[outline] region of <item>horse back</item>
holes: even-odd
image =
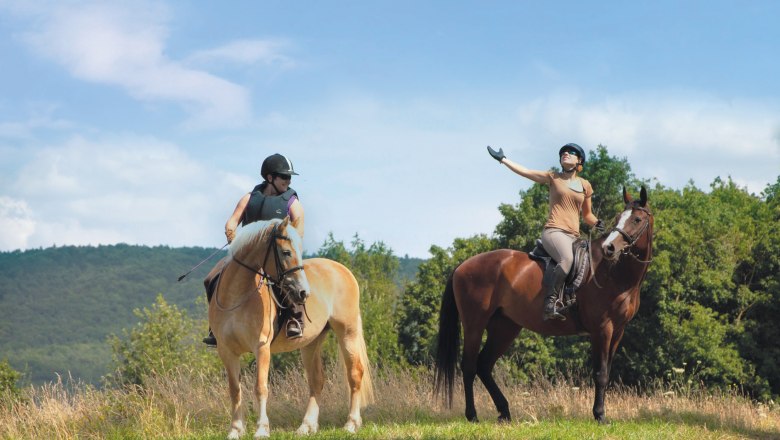
[[[329,318],[340,320],[354,320],[360,313],[360,287],[352,272],[344,265],[333,260],[321,258],[304,259],[304,266],[311,289],[311,294],[327,306]]]
[[[517,301],[523,301],[530,302],[534,296],[539,294],[543,272],[539,263],[531,259],[526,253],[508,249],[499,249],[474,256],[463,262],[453,273],[453,285],[460,308],[477,308],[491,314],[498,308],[505,307]]]
[[[453,273],[453,288],[457,306],[464,326],[483,327],[496,313],[500,313],[520,326],[545,335],[574,334],[578,332],[573,320],[561,321],[542,321],[543,297],[542,280],[544,271],[540,263],[530,258],[527,253],[506,249],[501,249],[476,255],[463,262]]]

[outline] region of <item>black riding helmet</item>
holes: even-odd
[[[268,174],[299,175],[294,170],[292,162],[282,155],[277,153],[266,158],[263,162],[261,168],[261,175],[264,180]]]
[[[566,150],[573,150],[577,152],[580,159],[579,162],[584,164],[586,157],[586,155],[584,151],[578,144],[574,143],[569,143],[560,148],[559,153],[559,158]]]

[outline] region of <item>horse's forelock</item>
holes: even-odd
[[[274,229],[269,226],[273,223],[279,223],[281,220],[275,219],[268,221],[257,221],[249,224],[241,228],[239,232],[230,246],[229,251],[231,256],[242,254],[247,247],[251,248],[258,244],[266,241],[268,234]]]

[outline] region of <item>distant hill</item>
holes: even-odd
[[[204,295],[202,280],[213,265],[224,253],[220,253],[180,282],[176,279],[216,250],[211,248],[180,248],[121,245],[82,247],[71,246],[0,253],[0,360],[7,359],[13,368],[26,374],[34,384],[56,379],[56,373],[94,383],[107,373],[111,354],[106,340],[109,334],[121,334],[122,329],[132,327],[137,321],[132,310],[151,306],[158,294],[162,294],[169,303],[175,304],[195,317],[206,318],[205,304],[195,302]],[[421,259],[400,258],[399,285],[414,278]]]

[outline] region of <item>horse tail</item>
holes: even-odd
[[[371,374],[371,368],[366,346],[363,332],[362,317],[358,313],[355,339],[352,348],[355,352],[354,354],[358,359],[363,368],[362,377],[360,384],[360,406],[365,407],[375,401],[373,384]],[[342,345],[342,350],[347,349]],[[346,351],[344,354],[347,355]]]
[[[455,270],[448,279],[442,298],[439,320],[439,329],[435,362],[434,389],[435,396],[442,392],[448,407],[452,407],[455,370],[460,343],[460,321],[459,314],[455,300],[453,285],[453,279],[455,275]]]

